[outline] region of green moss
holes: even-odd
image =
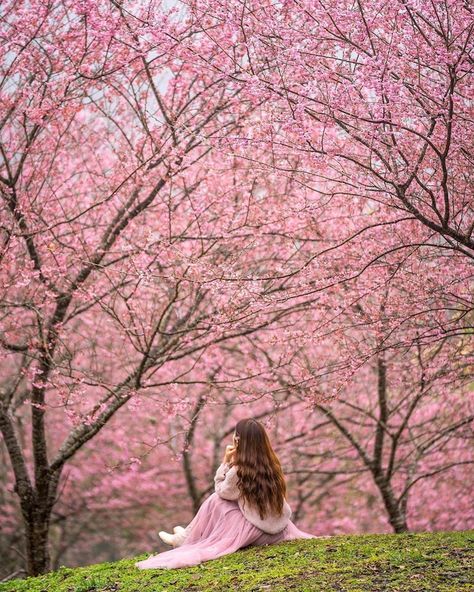
[[[233,554],[191,568],[170,570],[139,570],[134,566],[134,562],[147,558],[150,553],[112,563],[97,564],[74,569],[66,568],[35,578],[11,581],[0,585],[1,592],[266,592],[474,592],[474,530],[452,532],[354,535],[308,540],[300,540],[241,550]]]

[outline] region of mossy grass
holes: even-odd
[[[260,547],[251,547],[192,568],[165,570],[139,570],[133,564],[153,554],[147,553],[115,562],[98,564],[77,568],[64,567],[43,576],[12,581],[0,584],[0,592],[265,592],[474,592],[474,530],[450,532],[349,535],[340,535],[328,538],[293,541]]]

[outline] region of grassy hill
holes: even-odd
[[[139,570],[134,567],[134,562],[148,557],[152,552],[112,563],[102,563],[74,569],[64,567],[45,576],[12,581],[0,584],[0,592],[244,592],[474,592],[474,530],[453,532],[356,535],[294,541],[261,547],[248,548],[227,556],[191,568],[171,570]]]

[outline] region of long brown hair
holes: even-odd
[[[286,494],[286,483],[280,462],[272,447],[264,426],[254,418],[247,418],[239,421],[235,427],[235,434],[237,441],[233,462],[237,467],[238,486],[245,501],[250,505],[258,509],[260,517],[263,520],[268,513],[281,515]]]

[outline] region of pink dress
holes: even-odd
[[[281,532],[274,534],[268,534],[252,524],[244,516],[236,500],[227,500],[220,497],[215,491],[203,503],[186,529],[188,533],[182,545],[135,563],[139,569],[165,568],[178,568],[191,566],[232,553],[243,547],[271,544],[289,540],[298,539],[319,538],[314,535],[301,531],[291,520]]]

